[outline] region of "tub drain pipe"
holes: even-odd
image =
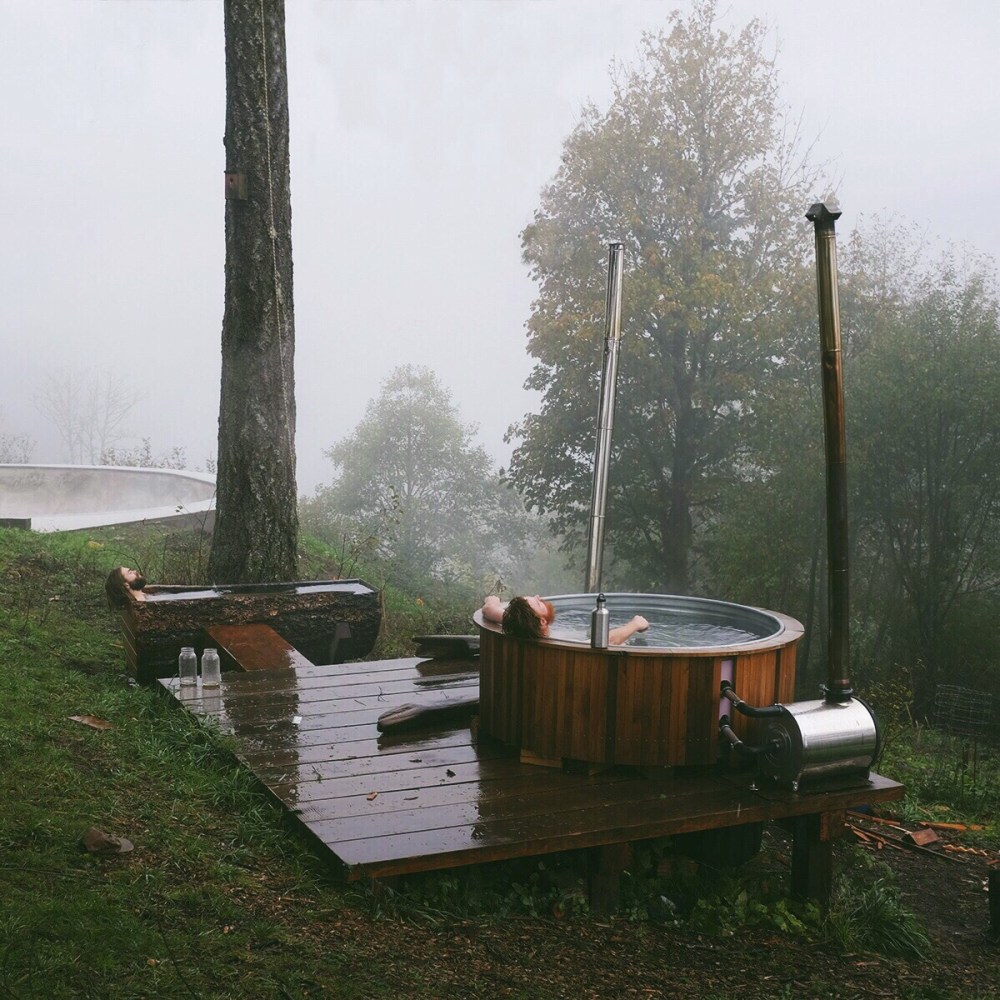
[[[585,590],[588,594],[601,591],[605,517],[617,383],[617,373],[621,334],[623,243],[609,243],[609,256],[604,349],[594,467],[591,515],[589,530]]]

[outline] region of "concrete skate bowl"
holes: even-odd
[[[215,476],[183,470],[71,465],[0,465],[0,526],[24,528],[40,532],[69,531],[121,524],[150,523],[169,523],[174,526],[198,526],[210,531],[214,522]]]

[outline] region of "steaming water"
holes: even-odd
[[[674,648],[699,648],[738,645],[759,640],[779,633],[783,627],[770,615],[756,609],[723,602],[665,595],[614,594],[607,596],[611,628],[625,624],[636,614],[642,614],[650,623],[648,631],[634,635],[626,645],[633,647]],[[548,635],[553,639],[576,642],[589,642],[591,614],[595,599],[590,595],[570,595],[551,598],[556,610],[556,617]]]
[[[682,616],[665,616],[666,620],[655,621],[651,619],[648,631],[634,635],[627,644],[631,646],[674,647],[709,647],[740,644],[761,639],[762,635],[731,626],[693,622]],[[558,614],[555,622],[550,629],[550,638],[570,641],[590,641],[590,611],[570,611]],[[611,628],[625,624],[631,616],[620,616],[612,614]]]

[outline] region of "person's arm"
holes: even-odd
[[[483,619],[502,625],[504,608],[499,598],[493,594],[485,598],[482,610]]]
[[[609,635],[609,643],[613,645],[619,645],[624,643],[633,635],[637,632],[641,632],[647,630],[649,626],[647,620],[640,615],[636,615],[626,624],[610,630]]]

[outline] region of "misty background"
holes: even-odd
[[[332,477],[323,451],[351,432],[389,374],[400,364],[426,365],[449,391],[462,420],[478,425],[478,441],[498,465],[511,456],[503,432],[537,403],[522,386],[530,370],[524,327],[535,291],[522,262],[520,240],[586,101],[606,108],[612,92],[611,64],[635,61],[643,32],[664,30],[676,0],[508,2],[292,2],[286,8],[290,114],[296,338],[297,454],[300,495]],[[191,467],[204,468],[216,451],[223,286],[224,63],[221,4],[207,2],[0,1],[1,79],[6,95],[0,132],[6,232],[0,251],[5,293],[0,299],[0,431],[32,438],[34,462],[66,462],[56,429],[35,406],[47,376],[61,372],[113,374],[142,396],[117,444],[126,449],[148,437],[154,454],[182,448]],[[719,23],[737,30],[754,16],[768,21],[786,105],[801,115],[801,134],[837,188],[845,232],[876,213],[911,221],[933,241],[967,242],[997,260],[1000,240],[989,216],[1000,137],[993,63],[1000,44],[1000,11],[987,0],[959,4],[848,0],[832,5],[735,0],[719,7]],[[803,219],[802,240],[812,241],[811,226]]]

